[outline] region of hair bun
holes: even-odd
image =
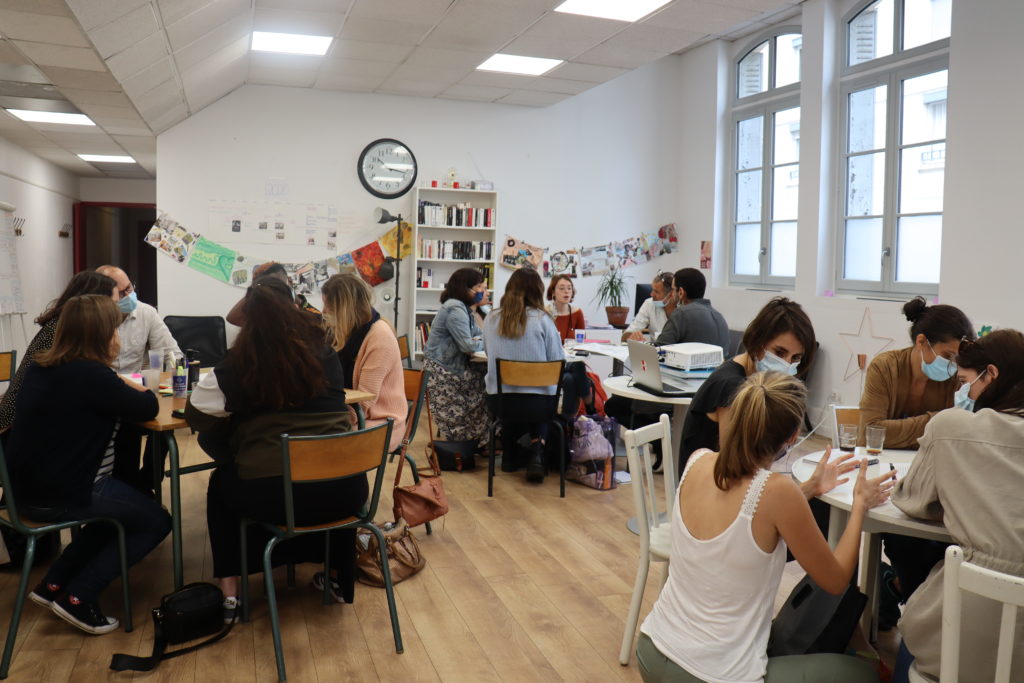
[[[918,296],[908,302],[903,306],[902,310],[907,320],[912,323],[916,322],[924,313],[928,307],[926,302],[923,297]]]

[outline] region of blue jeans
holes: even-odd
[[[170,514],[151,499],[131,486],[111,476],[107,476],[93,485],[91,499],[88,504],[60,509],[36,509],[28,505],[24,512],[29,518],[42,522],[57,522],[99,517],[116,519],[124,526],[128,566],[136,564],[160,543],[171,530]],[[96,601],[103,589],[120,574],[120,565],[116,529],[111,523],[94,523],[85,525],[47,572],[43,581],[61,586],[67,593],[85,601]]]
[[[901,640],[900,645],[894,663],[891,683],[909,683],[909,670],[916,658],[910,652],[906,646],[905,641]]]

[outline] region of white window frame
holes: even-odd
[[[904,0],[894,0],[893,53],[848,67],[850,22],[876,0],[865,0],[844,16],[841,23],[841,61],[839,121],[839,147],[836,155],[837,171],[836,224],[836,257],[835,290],[840,293],[899,298],[915,295],[933,296],[938,294],[939,283],[896,282],[898,219],[903,216],[923,215],[911,213],[899,214],[898,209],[901,152],[904,146],[901,139],[901,125],[903,100],[902,83],[911,78],[948,69],[949,38],[944,38],[904,51],[900,49],[903,35]],[[845,278],[848,158],[859,154],[849,154],[849,93],[881,85],[886,85],[886,126],[884,148],[885,154],[882,215],[881,279],[877,282]]]
[[[803,33],[800,25],[783,25],[760,34],[745,44],[732,60],[731,69],[732,101],[731,115],[729,182],[729,284],[744,286],[766,286],[776,289],[794,289],[796,276],[770,276],[770,265],[773,187],[774,177],[774,113],[800,106],[801,81],[774,88],[769,86],[775,81],[776,55],[775,39],[783,35]],[[761,244],[759,256],[760,270],[759,275],[737,274],[736,269],[737,183],[738,127],[740,121],[757,116],[763,116],[761,179]],[[770,45],[769,49],[767,90],[739,98],[739,64],[748,54],[767,40]],[[794,220],[799,226],[799,215]]]

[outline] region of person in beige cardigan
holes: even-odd
[[[1024,463],[1024,335],[1014,330],[997,330],[975,342],[964,342],[957,357],[959,379],[964,383],[957,394],[957,409],[942,411],[930,421],[920,441],[920,449],[906,477],[896,485],[891,501],[909,516],[943,522],[956,543],[963,548],[966,560],[999,571],[1024,577]],[[913,657],[918,670],[937,679],[939,672],[943,600],[943,562],[939,562],[907,603],[898,627],[904,639],[893,680],[897,683]],[[993,680],[999,618],[998,604],[965,594],[961,622],[960,680],[969,683]],[[1024,671],[1024,614],[1018,613],[1012,670],[1019,679]]]
[[[346,273],[332,276],[321,287],[324,304],[323,318],[333,337],[333,346],[337,351],[345,376],[345,386],[374,394],[375,398],[360,404],[366,417],[366,426],[371,427],[384,422],[389,418],[394,418],[390,449],[396,449],[405,437],[407,409],[404,384],[404,374],[397,338],[391,325],[374,310],[372,289],[358,276]]]

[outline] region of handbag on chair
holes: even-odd
[[[430,522],[448,513],[449,507],[436,455],[433,449],[427,449],[428,468],[418,469],[419,481],[405,486],[400,485],[402,472],[406,461],[406,452],[409,444],[404,440],[399,457],[399,463],[396,473],[393,491],[393,510],[396,524],[403,519],[411,527]]]

